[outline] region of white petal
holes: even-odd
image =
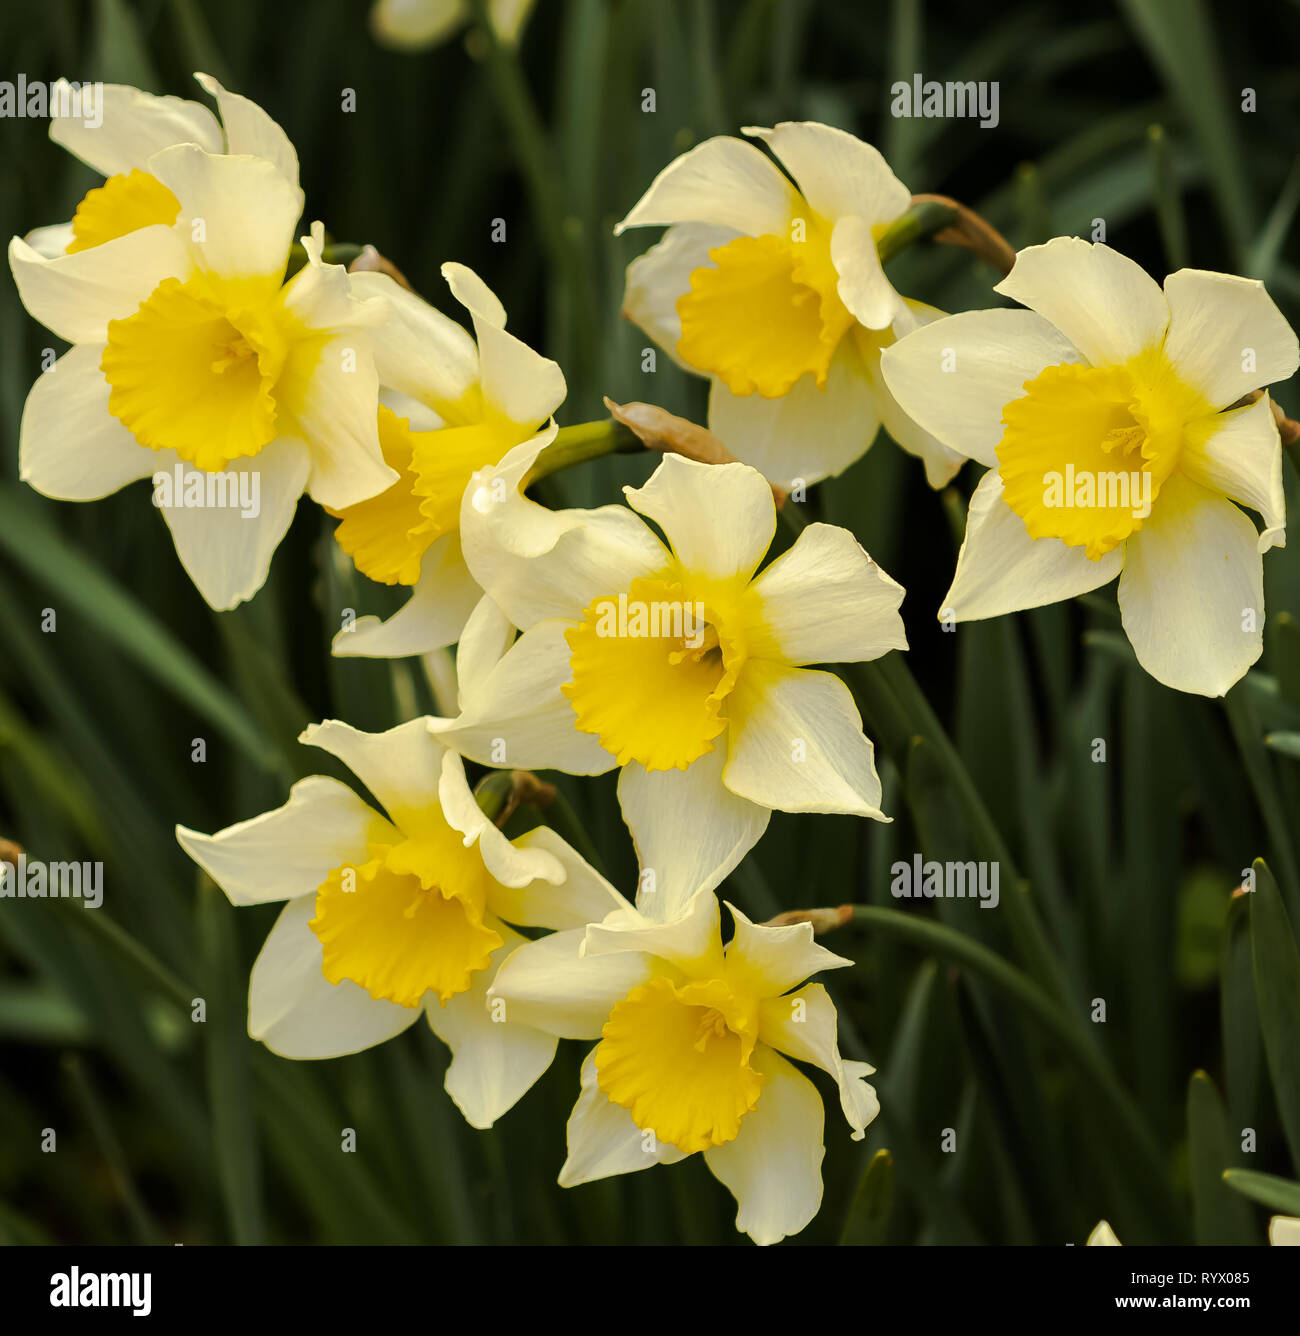
[[[196,72],[195,79],[217,101],[225,133],[225,150],[231,154],[256,156],[270,161],[290,183],[296,186],[299,182],[299,167],[297,155],[284,130],[259,106],[244,96],[229,92],[211,75]]]
[[[526,630],[547,618],[563,617],[576,620],[596,597],[626,590],[634,578],[667,569],[670,555],[644,522],[625,506],[607,506],[592,510],[551,511],[524,497],[518,489],[546,440],[540,436],[511,450],[496,468],[480,471],[466,489],[461,511],[461,541],[466,561],[476,580],[514,624]]]
[[[1211,696],[1224,695],[1261,655],[1264,612],[1261,557],[1253,524],[1233,503],[1174,473],[1163,485],[1150,516],[1129,540],[1119,587],[1119,603],[1124,627],[1140,663],[1154,678],[1175,689]]]
[[[617,760],[604,749],[594,735],[578,731],[572,704],[560,688],[570,678],[569,647],[563,635],[571,623],[554,619],[540,624],[521,636],[468,696],[462,680],[462,713],[455,719],[429,720],[429,726],[446,744],[481,764],[526,769],[557,769],[573,774],[601,774],[614,767]]]
[[[1279,432],[1269,396],[1265,395],[1253,404],[1194,422],[1186,428],[1178,467],[1198,484],[1258,511],[1266,525],[1257,542],[1261,553],[1275,545],[1285,546],[1285,497],[1282,478],[1282,453]]]
[[[493,912],[510,923],[561,930],[577,928],[602,919],[625,902],[612,885],[594,869],[549,826],[540,825],[513,841],[514,848],[521,853],[544,853],[559,863],[564,873],[564,881],[557,883],[540,877],[516,889],[506,884],[492,888],[490,906]]]
[[[433,542],[422,559],[420,576],[406,604],[386,620],[371,616],[363,617],[335,634],[330,650],[337,657],[399,658],[425,654],[455,643],[461,636],[469,618],[483,596],[464,561],[456,534],[445,534]]]
[[[449,824],[462,835],[465,848],[476,845],[488,872],[505,889],[530,887],[541,881],[553,888],[563,883],[566,874],[564,866],[556,856],[540,845],[516,847],[488,817],[479,805],[469,787],[461,757],[449,749],[443,754],[438,793],[442,810]],[[530,924],[529,919],[513,919],[515,923]]]
[[[464,0],[375,0],[370,17],[371,32],[380,44],[401,50],[414,51],[428,48],[445,40],[467,22],[468,14]]]
[[[904,300],[884,275],[871,226],[866,219],[853,215],[840,217],[833,227],[830,251],[833,264],[839,276],[836,292],[851,314],[865,327],[872,330],[888,329],[905,309]]]
[[[519,948],[507,958],[496,975],[490,997],[503,999],[507,1021],[535,1028],[560,1038],[597,1039],[614,1005],[651,976],[648,958],[635,953],[581,954],[585,929],[580,928],[551,933]]]
[[[1289,1217],[1275,1214],[1269,1221],[1269,1241],[1271,1246],[1300,1246],[1300,1217]]]
[[[824,1155],[824,1112],[821,1099],[811,1082],[772,1049],[759,1045],[750,1063],[766,1077],[756,1107],[744,1116],[736,1140],[707,1149],[703,1154],[710,1171],[731,1191],[739,1206],[735,1227],[761,1245],[772,1244],[803,1229],[819,1211],[822,1195],[821,1166]]]
[[[671,918],[651,914],[629,907],[611,914],[602,921],[588,926],[582,948],[584,957],[597,957],[612,953],[657,957],[696,977],[715,977],[723,968],[723,949],[720,933],[720,912],[718,898],[706,889],[701,889]]]
[[[959,553],[955,575],[941,611],[957,621],[972,621],[1056,602],[1099,588],[1117,576],[1125,558],[1122,544],[1093,562],[1081,546],[1068,546],[1054,538],[1030,539],[1023,520],[1004,502],[1001,479],[995,468],[982,477],[971,499],[965,536]]]
[[[891,222],[908,208],[912,197],[875,147],[840,129],[816,122],[783,122],[771,129],[745,127],[743,133],[764,139],[794,178],[802,194],[818,213],[833,221],[845,215],[856,215],[870,224]]]
[[[483,395],[486,404],[512,422],[533,429],[546,420],[565,398],[565,379],[558,364],[542,356],[505,330],[505,312],[499,300],[476,274],[463,264],[445,263],[441,270],[457,299],[471,312],[477,339]]]
[[[393,822],[409,834],[425,811],[437,804],[445,748],[429,734],[426,718],[417,718],[380,733],[367,733],[335,719],[311,725],[298,736],[301,743],[321,748],[339,759],[379,801]]]
[[[568,1154],[558,1179],[561,1186],[570,1187],[619,1174],[634,1172],[660,1164],[673,1164],[684,1158],[686,1153],[642,1130],[633,1120],[627,1109],[611,1101],[600,1089],[593,1055],[588,1055],[582,1067],[581,1094],[568,1121],[566,1132]]]
[[[700,890],[711,891],[735,868],[762,836],[770,819],[770,811],[731,792],[722,782],[727,756],[726,742],[720,738],[713,751],[702,756],[684,770],[648,771],[635,761],[622,768],[618,784],[619,801],[637,851],[642,880],[638,903],[644,912],[659,921],[673,920]]]
[[[515,639],[516,630],[491,598],[485,595],[478,601],[464,627],[456,651],[457,695],[462,709],[472,700],[479,685],[500,661]]]
[[[330,777],[312,776],[295,783],[285,805],[236,824],[209,836],[178,825],[175,833],[183,849],[213,880],[236,906],[313,896],[330,872],[346,862],[365,861],[367,844],[389,840],[396,834],[390,825],[349,787]]]
[[[881,787],[874,765],[872,744],[862,732],[861,718],[847,687],[833,674],[761,660],[749,660],[726,706],[730,717],[729,758],[722,778],[731,793],[776,810],[840,812],[886,821],[880,809]]]
[[[642,198],[615,228],[616,236],[628,227],[671,224],[694,221],[728,227],[750,235],[786,234],[790,221],[806,208],[797,191],[767,156],[754,146],[736,138],[721,136],[708,139],[675,159],[660,172]]]
[[[213,153],[222,152],[222,132],[212,112],[202,104],[172,96],[156,96],[127,85],[102,84],[102,104],[93,108],[93,119],[102,119],[102,125],[87,124],[86,106],[65,102],[61,91],[53,100],[49,137],[105,176],[120,174],[142,167],[155,152],[178,143],[193,143]],[[80,115],[63,116],[52,114],[60,105],[84,112]],[[66,87],[66,80],[58,80],[59,89]]]
[[[1046,243],[1019,251],[1012,272],[994,288],[1044,317],[1095,366],[1120,365],[1146,349],[1159,347],[1170,319],[1170,309],[1159,286],[1137,263],[1107,246],[1073,237],[1057,237]]]
[[[812,924],[807,922],[777,926],[753,923],[744,913],[728,902],[735,926],[734,936],[727,949],[727,976],[752,995],[785,1003],[790,999],[780,996],[822,970],[850,967],[855,963],[826,949],[815,940]]]
[[[760,1040],[794,1059],[815,1065],[829,1073],[837,1081],[843,1113],[851,1128],[854,1141],[863,1139],[866,1128],[880,1111],[876,1092],[863,1078],[874,1070],[868,1064],[843,1060],[839,1052],[836,1008],[822,984],[811,984],[792,994],[766,1001],[761,1006]]]
[[[256,456],[235,459],[216,478],[177,459],[171,469],[180,468],[185,479],[197,476],[205,484],[228,486],[251,498],[253,486],[258,488],[259,514],[253,515],[236,506],[184,506],[185,490],[171,486],[171,503],[160,506],[184,568],[205,600],[216,610],[227,610],[252,597],[264,585],[274,552],[290,526],[310,470],[306,451],[299,442],[280,438],[262,449]]]
[[[191,257],[201,270],[224,277],[282,278],[304,201],[302,192],[269,162],[259,158],[208,153],[192,144],[181,144],[153,155],[146,168],[177,197],[181,208],[172,230],[189,241]]]
[[[479,355],[473,339],[465,329],[383,273],[360,272],[350,275],[352,290],[360,297],[385,299],[390,311],[384,322],[373,333],[375,356],[381,382],[434,408],[445,422],[453,407],[464,402],[479,382]]]
[[[857,338],[863,369],[874,397],[874,412],[878,414],[886,431],[901,448],[922,460],[929,485],[937,489],[946,485],[965,461],[965,456],[950,448],[912,419],[894,397],[881,371],[881,356],[883,348],[915,329],[946,317],[944,312],[909,299],[906,314],[895,321],[892,339],[884,344],[877,338]]]
[[[710,388],[708,426],[735,457],[759,470],[770,481],[788,490],[797,484],[807,486],[826,477],[837,475],[857,460],[873,442],[881,420],[874,391],[852,338],[844,339],[832,360],[824,388],[819,388],[812,374],[801,377],[786,395],[772,400],[757,394],[737,397],[720,381],[714,380]]]
[[[1046,320],[1030,311],[984,310],[948,316],[908,333],[881,353],[880,370],[897,403],[907,415],[946,446],[991,468],[997,466],[996,450],[1004,431],[1002,415],[1006,404],[1023,396],[1025,384],[1048,366],[1081,361],[1078,351]]]
[[[184,506],[184,489],[171,488],[172,504],[159,506],[186,572],[210,607],[221,613],[254,596],[266,581],[273,556],[294,518],[307,478],[307,453],[299,441],[273,441],[254,456],[231,461],[211,484],[237,486],[241,495],[257,486],[259,514],[248,513],[234,505],[210,506]],[[205,487],[211,475],[179,460],[171,467],[182,469],[182,478],[200,477]],[[249,485],[237,480],[247,476]]]
[[[1186,268],[1166,278],[1164,289],[1171,317],[1164,350],[1183,380],[1201,393],[1213,408],[1226,407],[1253,389],[1291,378],[1299,362],[1297,335],[1258,280]]]
[[[775,533],[776,513],[771,487],[759,472],[743,463],[707,464],[668,452],[642,488],[624,487],[629,506],[656,522],[665,533],[677,558],[687,570],[724,580],[738,575],[748,579],[766,554]]]
[[[44,258],[52,258],[65,254],[74,239],[73,226],[71,222],[66,222],[38,227],[28,232],[23,239],[37,254]]]
[[[315,895],[305,895],[286,904],[266,940],[252,968],[249,990],[249,1034],[281,1057],[299,1059],[330,1058],[358,1052],[398,1035],[420,1017],[420,1007],[406,1008],[386,1000],[373,998],[362,988],[348,979],[332,985],[323,973],[321,943],[308,925],[315,914]]]
[[[522,1097],[551,1065],[558,1042],[555,1036],[526,1026],[494,1019],[489,1008],[488,989],[497,968],[525,939],[504,925],[493,925],[505,941],[492,955],[493,966],[474,973],[472,987],[441,1005],[432,995],[424,1006],[430,1027],[454,1054],[445,1078],[445,1088],[470,1125],[481,1130],[490,1127]]]
[[[694,374],[699,373],[678,356],[677,347],[681,337],[681,327],[676,302],[690,290],[690,276],[697,269],[709,265],[709,250],[724,246],[737,235],[734,229],[699,223],[682,223],[669,228],[658,243],[628,265],[622,314],[642,329],[682,368]]]
[[[45,258],[17,236],[11,239],[7,255],[22,304],[33,317],[63,339],[73,343],[105,344],[108,321],[132,315],[165,277],[187,277],[192,267],[186,247],[169,227],[159,224],[142,228],[81,252]]]
[[[749,589],[758,610],[746,628],[747,651],[755,658],[776,660],[793,665],[864,661],[874,659],[891,649],[907,649],[905,630],[898,609],[906,592],[874,562],[847,529],[816,522],[807,526],[789,550],[765,568]]]
[[[25,403],[20,430],[19,463],[21,479],[43,495],[65,500],[86,501],[99,499],[140,478],[151,476],[162,463],[158,453],[138,444],[130,432],[108,411],[109,386],[99,366],[103,345],[75,345],[38,377]]]
[[[1086,1246],[1122,1246],[1112,1228],[1107,1221],[1102,1220],[1094,1228],[1087,1239]]]

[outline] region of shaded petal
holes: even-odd
[[[1092,243],[1076,237],[1056,237],[1046,243],[1020,250],[1011,273],[994,288],[1044,317],[1094,365],[1120,365],[1147,348],[1159,347],[1170,319],[1170,308],[1159,286],[1137,263],[1102,243]]]
[[[1124,561],[1124,548],[1118,546],[1095,562],[1089,559],[1084,548],[1068,546],[1054,538],[1031,539],[1021,518],[1003,501],[1001,477],[992,469],[981,480],[971,498],[966,529],[952,585],[946,595],[941,615],[948,612],[955,621],[972,621],[1065,600],[1101,587],[1117,575]]]
[[[646,957],[636,953],[582,954],[585,928],[555,932],[522,946],[504,961],[492,985],[490,996],[505,1001],[505,1015],[511,1022],[533,1027],[562,1038],[597,1039],[614,1005],[651,976],[651,967]]]
[[[195,80],[217,101],[225,133],[225,145],[227,153],[253,155],[270,161],[292,185],[299,185],[299,166],[296,151],[282,128],[258,105],[242,95],[229,92],[211,75],[196,72]]]
[[[821,1205],[824,1114],[821,1099],[811,1082],[775,1051],[760,1044],[755,1050],[750,1064],[764,1075],[765,1081],[756,1107],[744,1116],[737,1139],[703,1152],[708,1169],[730,1190],[739,1205],[735,1227],[761,1245],[772,1244],[803,1229],[817,1213]]]
[[[461,677],[461,714],[455,719],[430,719],[429,728],[448,745],[481,764],[526,769],[553,768],[573,774],[602,774],[616,765],[616,759],[603,748],[595,736],[578,730],[572,705],[560,688],[571,676],[565,631],[571,623],[557,619],[541,623],[520,637],[482,679],[471,684]]]
[[[837,1083],[843,1113],[851,1128],[854,1141],[863,1139],[866,1128],[879,1113],[879,1101],[873,1088],[863,1078],[874,1070],[869,1064],[841,1059],[838,1045],[836,1009],[823,984],[810,984],[795,993],[763,1002],[760,1011],[760,1040],[788,1056],[814,1065],[829,1073]]]
[[[20,238],[12,237],[7,255],[22,304],[33,317],[63,339],[73,343],[105,344],[109,320],[131,316],[165,277],[187,277],[192,267],[186,247],[171,228],[155,223],[81,252],[45,258]]]
[[[749,660],[727,705],[730,716],[729,756],[722,778],[728,789],[740,797],[776,810],[842,812],[887,821],[880,809],[881,787],[874,765],[872,743],[863,735],[861,718],[847,686],[832,674],[761,660]]]
[[[695,976],[716,976],[723,967],[723,950],[720,933],[720,912],[717,897],[705,888],[698,892],[671,918],[664,918],[629,907],[611,914],[603,921],[588,926],[582,949],[584,957],[631,953],[657,957]]]
[[[471,987],[440,1006],[436,999],[426,1001],[425,1010],[430,1027],[454,1054],[445,1078],[445,1088],[470,1125],[481,1130],[490,1127],[522,1097],[551,1065],[558,1042],[555,1036],[526,1026],[493,1018],[487,993],[494,972],[512,951],[527,941],[502,923],[492,925],[505,941],[492,955],[492,967],[474,972]]]
[[[619,802],[636,847],[641,873],[640,909],[662,923],[676,918],[699,890],[714,890],[758,842],[771,819],[769,810],[731,792],[722,781],[727,759],[726,745],[718,745],[685,769],[649,772],[633,760],[621,770],[618,785]]]
[[[807,922],[776,926],[754,923],[731,903],[726,902],[734,920],[734,936],[727,949],[727,976],[751,995],[784,1003],[790,999],[780,996],[813,975],[827,969],[850,967],[855,962],[830,951],[816,942],[812,924]]]
[[[178,825],[175,834],[184,851],[209,875],[236,906],[313,896],[330,872],[345,863],[365,858],[368,843],[385,841],[395,835],[393,828],[349,787],[327,776],[311,776],[293,785],[287,802],[281,807],[236,824],[209,836]]]
[[[456,534],[448,534],[436,539],[423,556],[420,576],[407,603],[386,620],[366,615],[334,635],[331,652],[339,657],[399,658],[423,654],[453,644],[460,638],[470,616],[484,596],[465,564]]]
[[[792,665],[863,661],[877,658],[891,649],[907,649],[906,633],[898,609],[906,592],[872,560],[847,529],[815,522],[804,529],[790,549],[764,569],[748,590],[749,597],[755,600],[756,613],[746,626],[747,651],[755,658],[777,660]]]
[[[309,459],[302,443],[282,438],[263,448],[256,456],[233,460],[219,476],[230,479],[246,476],[259,488],[260,511],[255,517],[234,506],[202,507],[174,503],[159,505],[184,568],[205,600],[216,610],[227,610],[252,597],[264,584],[274,552],[290,526],[309,473]],[[181,468],[184,480],[197,476],[206,483],[210,475],[178,460],[172,466]]]
[[[775,533],[776,513],[771,487],[759,472],[741,463],[707,464],[669,452],[642,488],[624,487],[630,507],[656,522],[666,535],[674,553],[686,569],[723,580],[739,575],[748,580],[764,557]]]
[[[882,267],[870,223],[860,216],[841,216],[833,227],[830,249],[832,262],[838,274],[837,292],[844,305],[860,324],[871,330],[888,329],[905,309],[904,300],[887,278]]]
[[[506,885],[492,889],[490,904],[493,912],[510,923],[561,930],[579,928],[600,920],[626,903],[613,886],[591,866],[550,827],[539,825],[513,841],[514,847],[521,852],[545,853],[559,862],[564,872],[564,880],[556,885],[541,877],[516,889]]]
[[[1171,316],[1164,351],[1183,380],[1200,392],[1214,409],[1224,407],[1259,387],[1291,378],[1300,363],[1297,335],[1258,280],[1185,268],[1165,278],[1164,290]]]
[[[1261,553],[1273,546],[1285,546],[1285,497],[1282,478],[1282,453],[1278,426],[1267,393],[1254,404],[1188,424],[1178,465],[1191,480],[1259,512],[1266,525],[1257,542]]]
[[[315,915],[315,896],[307,895],[286,903],[252,967],[249,990],[249,1034],[281,1057],[297,1059],[329,1058],[359,1052],[398,1035],[420,1016],[420,1007],[407,1008],[383,999],[375,999],[351,980],[332,985],[323,974],[321,944],[308,924]]]
[[[545,619],[561,617],[576,620],[596,597],[627,589],[633,579],[667,569],[671,556],[643,521],[625,506],[610,505],[591,510],[551,511],[521,495],[520,486],[547,440],[540,436],[511,450],[496,468],[480,471],[466,489],[461,511],[461,542],[467,564],[479,584],[514,624],[526,631]]]
[[[781,122],[773,128],[743,127],[744,134],[763,139],[793,176],[802,194],[817,212],[834,221],[844,215],[856,215],[870,224],[889,223],[910,206],[911,192],[899,181],[878,149],[843,130],[816,122]]]
[[[71,90],[66,80],[60,78],[55,86],[56,96],[51,99],[50,138],[106,177],[140,168],[156,151],[180,143],[191,143],[216,154],[222,150],[222,132],[212,112],[200,103],[172,96],[156,96],[127,85],[102,84],[102,124],[89,126],[84,116],[61,116],[54,113],[60,105],[75,105],[64,101],[64,90]]]
[[[339,759],[370,791],[397,825],[407,832],[416,825],[421,814],[437,803],[445,748],[428,731],[426,718],[417,718],[380,733],[364,732],[336,719],[310,725],[298,736],[301,743],[321,748]]]
[[[1175,473],[1163,484],[1153,512],[1129,540],[1119,587],[1119,604],[1125,631],[1141,664],[1154,678],[1173,688],[1208,696],[1221,696],[1242,677],[1261,654],[1264,613],[1261,558],[1255,528],[1245,514],[1232,503]]]
[[[712,382],[709,399],[708,426],[734,456],[755,468],[774,483],[788,490],[798,484],[807,486],[826,477],[837,475],[857,460],[872,445],[881,419],[876,398],[853,339],[844,339],[832,359],[824,387],[819,388],[812,374],[801,377],[787,394],[774,400],[759,395],[735,396],[719,379]]]
[[[669,228],[658,243],[628,265],[622,314],[642,329],[682,368],[696,375],[698,371],[680,358],[676,349],[681,337],[681,326],[676,303],[690,288],[690,276],[696,269],[710,265],[709,251],[726,244],[737,235],[734,229],[699,223],[682,223]]]
[[[966,312],[943,318],[912,331],[881,353],[880,368],[885,382],[904,413],[948,447],[993,469],[997,466],[996,450],[1004,431],[1002,415],[1006,404],[1023,396],[1025,384],[1048,366],[1082,360],[1076,348],[1049,322],[1031,311],[988,310]]]
[[[47,371],[38,376],[24,407],[20,430],[19,459],[20,478],[45,496],[74,501],[96,500],[113,493],[130,482],[152,475],[165,461],[156,451],[140,446],[132,435],[108,410],[109,386],[99,366],[103,350],[101,345],[75,345]]]
[[[568,1154],[558,1179],[560,1186],[571,1187],[619,1174],[634,1172],[660,1164],[673,1164],[684,1158],[687,1153],[639,1128],[626,1108],[611,1101],[600,1089],[593,1055],[589,1054],[583,1063],[580,1096],[569,1118],[566,1130]]]
[[[614,229],[616,236],[629,227],[695,222],[719,225],[752,235],[786,234],[790,221],[806,207],[797,192],[768,156],[752,145],[730,136],[718,136],[705,141],[672,161],[658,175],[636,205]]]

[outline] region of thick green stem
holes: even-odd
[[[960,214],[954,207],[934,201],[924,201],[914,204],[890,225],[877,241],[877,248],[881,264],[885,264],[905,248],[959,222]]]
[[[554,441],[541,452],[528,476],[529,484],[564,469],[615,453],[639,453],[646,447],[628,427],[609,419],[561,427]]]
[[[1182,1234],[1181,1217],[1169,1189],[1166,1169],[1159,1150],[1135,1106],[1080,1023],[1026,975],[986,947],[938,922],[889,908],[854,905],[853,923],[900,940],[971,971],[1034,1019],[1052,1037],[1109,1109],[1128,1153],[1118,1156],[1130,1170],[1141,1176],[1159,1226],[1171,1232],[1164,1242],[1173,1242]]]

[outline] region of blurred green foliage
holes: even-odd
[[[577,1045],[491,1133],[469,1130],[440,1089],[445,1053],[422,1025],[376,1051],[316,1065],[280,1061],[244,1036],[247,971],[276,910],[230,910],[175,846],[173,823],[213,830],[282,802],[288,782],[323,765],[292,739],[309,719],[334,716],[377,730],[432,704],[418,664],[329,659],[339,608],[390,609],[332,550],[328,520],[305,503],[259,597],[233,614],[211,614],[187,581],[142,484],[94,506],[50,503],[17,483],[17,423],[48,336],[4,285],[0,303],[0,831],[37,855],[104,860],[105,908],[0,902],[0,1237],[10,1241],[733,1242],[731,1199],[697,1161],[563,1192],[554,1185],[577,1079]],[[641,372],[642,334],[618,317],[623,269],[649,238],[610,229],[670,158],[708,135],[798,117],[832,122],[877,143],[912,190],[952,194],[981,212],[1017,246],[1095,229],[1158,276],[1183,264],[1260,276],[1294,324],[1300,317],[1300,253],[1297,244],[1300,5],[1131,0],[1116,4],[833,3],[829,0],[540,0],[516,61],[473,31],[416,56],[375,47],[358,0],[271,5],[252,0],[22,0],[0,8],[0,77],[99,79],[200,98],[188,72],[206,69],[265,106],[298,145],[309,212],[341,240],[375,243],[433,303],[458,316],[437,271],[450,258],[475,267],[504,300],[513,330],[562,363],[570,382],[562,424],[601,416],[601,397],[649,401],[702,422],[705,390],[660,356],[653,376]],[[1153,1187],[1124,1152],[1090,1084],[1041,1027],[976,971],[854,927],[830,943],[861,962],[833,981],[846,1049],[877,1064],[882,1115],[858,1145],[828,1108],[824,1208],[798,1242],[1079,1243],[1104,1215],[1124,1241],[1263,1240],[1264,1211],[1221,1183],[1225,1167],[1294,1180],[1300,1164],[1300,977],[1292,930],[1300,921],[1300,758],[1284,738],[1300,730],[1300,551],[1274,550],[1265,563],[1269,619],[1264,660],[1224,703],[1177,695],[1141,674],[1119,631],[1113,591],[943,635],[933,619],[957,551],[949,517],[913,462],[884,440],[841,478],[814,489],[808,512],[849,527],[905,588],[911,662],[1029,883],[1059,964],[1060,995],[1128,1096],[1161,1173]],[[894,858],[968,856],[969,833],[922,750],[881,756],[890,825],[782,814],[724,891],[753,915],[848,900],[887,906]],[[95,179],[29,120],[0,120],[0,220],[7,235],[66,218]],[[900,290],[951,311],[999,303],[992,274],[962,251],[927,245],[890,267]],[[912,76],[1000,81],[1000,122],[890,119],[889,83]],[[615,879],[630,889],[635,867],[611,782],[559,779]],[[547,481],[549,503],[593,505],[649,472],[646,460],[619,457]],[[998,953],[1009,952],[1004,915],[943,901],[941,922]],[[1229,895],[1259,854],[1271,865],[1253,902]],[[340,1153],[341,1128],[357,1129],[358,1154]],[[208,1000],[207,1024],[190,1023],[193,997]],[[41,1153],[42,1128],[57,1129],[58,1153]]]

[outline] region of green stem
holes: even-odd
[[[877,248],[881,264],[885,264],[905,248],[959,222],[960,216],[956,209],[936,201],[923,201],[913,205],[890,225],[877,241]]]
[[[1146,1190],[1162,1227],[1173,1232],[1163,1242],[1174,1242],[1181,1234],[1180,1215],[1171,1195],[1161,1154],[1134,1105],[1078,1021],[1060,1009],[1055,1001],[1025,974],[987,948],[939,923],[889,908],[854,905],[853,923],[885,934],[971,970],[1034,1019],[1051,1035],[1108,1106],[1129,1153],[1125,1158],[1145,1180]]]
[[[554,441],[541,452],[528,476],[529,484],[564,469],[615,453],[638,453],[647,448],[629,428],[611,419],[607,419],[561,427]]]

